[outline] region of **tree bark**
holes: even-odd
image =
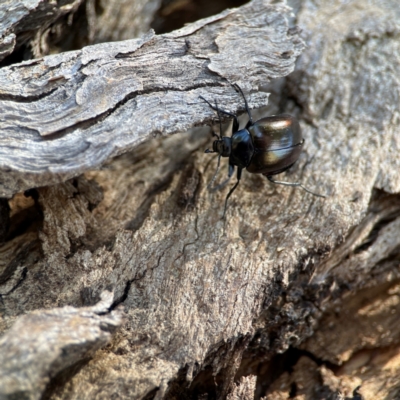
[[[60,182],[99,166],[113,157],[134,148],[145,140],[153,137],[182,131],[211,119],[215,114],[199,96],[217,100],[232,112],[243,109],[242,100],[229,83],[237,83],[248,92],[271,79],[285,76],[293,70],[295,60],[304,46],[296,31],[289,31],[285,18],[290,9],[282,5],[271,5],[258,1],[236,10],[228,11],[185,27],[173,33],[157,36],[150,32],[142,38],[129,41],[107,43],[87,47],[78,51],[59,54],[4,68],[0,72],[0,104],[5,116],[0,123],[1,135],[0,170],[0,195],[5,198],[21,190]],[[267,94],[259,92],[249,96],[250,107],[259,107],[267,102]]]
[[[244,6],[195,23],[166,35],[149,34],[133,41],[103,44],[0,69],[1,133],[1,196],[11,197],[9,229],[0,248],[1,340],[0,397],[11,399],[23,392],[25,398],[70,399],[90,398],[153,399],[281,399],[398,398],[399,347],[400,217],[399,135],[400,7],[396,1],[347,1],[293,2],[294,18],[285,4],[256,0]],[[273,94],[268,108],[254,113],[254,117],[288,111],[299,119],[307,145],[297,164],[279,180],[303,183],[306,187],[329,196],[323,200],[298,189],[272,185],[261,176],[247,173],[230,199],[226,219],[221,219],[227,187],[214,193],[206,190],[217,164],[203,150],[212,145],[209,129],[184,130],[218,118],[199,95],[234,113],[244,109],[241,99],[230,84],[236,82],[243,88],[252,109],[266,104],[268,92],[256,91],[262,86]],[[7,217],[8,204],[2,204],[1,216]]]

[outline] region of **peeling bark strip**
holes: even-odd
[[[248,93],[256,90],[271,79],[285,76],[293,70],[295,61],[304,46],[296,31],[288,30],[287,17],[291,9],[281,4],[270,5],[268,0],[256,0],[240,8],[226,11],[216,16],[199,21],[170,34],[156,36],[151,32],[140,39],[90,46],[78,51],[60,54],[0,69],[0,197],[8,197],[21,190],[60,182],[100,165],[113,156],[127,151],[147,139],[159,134],[168,134],[182,131],[211,119],[215,115],[204,102],[199,101],[199,95],[218,100],[233,112],[243,108],[242,101],[228,82],[236,82]],[[260,107],[267,103],[267,93],[256,93],[249,97],[250,107]]]
[[[62,370],[94,354],[97,349],[104,346],[110,341],[112,334],[121,323],[122,319],[121,311],[109,311],[113,298],[113,294],[105,291],[102,295],[102,301],[92,307],[81,308],[67,307],[56,309],[35,311],[20,318],[7,333],[0,338],[0,358],[1,362],[0,375],[0,399],[39,399],[47,384]]]

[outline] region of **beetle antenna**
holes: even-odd
[[[230,117],[233,118],[233,133],[237,131],[239,126],[238,120],[236,115],[230,112],[219,108],[213,105],[202,96],[199,96],[199,98],[206,102],[211,108],[219,113],[221,113]]]
[[[218,105],[216,98],[215,100],[215,103],[218,117],[219,121],[220,131],[219,139],[223,138],[222,137],[222,120],[220,112],[220,108],[219,110]]]
[[[306,191],[307,192],[315,196],[323,198],[326,198],[327,196],[316,193],[308,189],[299,182],[293,182],[295,183],[279,181],[274,180],[271,176],[266,176],[269,181],[275,184],[278,184],[286,186],[299,187]]]
[[[207,100],[202,96],[200,94],[199,98],[206,102],[213,110],[214,108],[214,106]]]
[[[235,83],[235,84],[231,85],[235,88],[235,90],[240,92],[243,98],[245,105],[246,111],[248,115],[250,124],[252,125],[253,123],[252,117],[248,104],[247,100],[242,90],[239,85]]]

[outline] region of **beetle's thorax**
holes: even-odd
[[[213,151],[218,153],[223,157],[229,157],[231,153],[232,145],[232,141],[230,137],[222,137],[222,138],[213,142]]]

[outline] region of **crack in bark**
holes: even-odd
[[[26,279],[28,270],[26,267],[22,267],[22,272],[18,280],[14,286],[6,293],[0,293],[0,296],[1,298],[9,295],[17,289],[23,282]]]
[[[166,87],[164,88],[160,87],[152,89],[134,91],[128,94],[113,106],[103,112],[86,119],[83,121],[78,122],[66,127],[52,132],[45,135],[40,135],[43,140],[52,140],[59,139],[79,129],[86,130],[99,123],[103,122],[108,117],[118,110],[131,100],[141,96],[152,94],[171,92],[188,92],[192,90],[209,87],[222,87],[225,85],[214,82],[209,84],[208,83],[197,85],[189,86],[183,89],[175,88],[177,87],[170,88]],[[29,129],[39,134],[40,134],[36,129]],[[208,117],[203,122],[205,123],[208,121]]]
[[[140,280],[142,278],[134,278],[126,282],[123,294],[117,299],[113,302],[106,313],[99,314],[99,315],[103,315],[109,313],[114,310],[127,299],[132,283],[136,280]]]

